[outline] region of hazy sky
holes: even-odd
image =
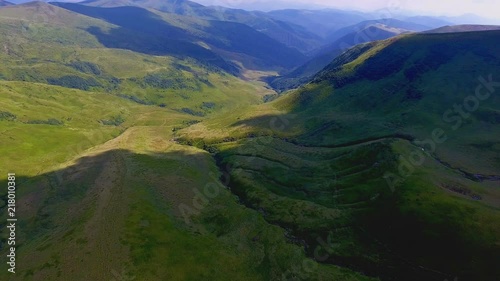
[[[368,11],[383,9],[408,11],[420,14],[439,15],[460,15],[468,13],[473,13],[485,17],[496,19],[500,19],[500,0],[281,0],[280,7],[285,8],[289,5],[292,7],[303,7],[309,5],[317,5],[336,8],[347,8]],[[254,5],[250,6],[249,4],[258,2],[260,6],[268,6],[275,1],[269,0],[193,0],[196,2],[206,5],[217,5],[229,7],[255,7]]]

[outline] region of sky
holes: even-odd
[[[267,10],[281,8],[309,8],[314,9],[322,7],[327,7],[367,11],[382,10],[389,10],[394,14],[400,11],[407,13],[431,15],[457,16],[469,13],[475,14],[483,17],[500,20],[500,0],[280,0],[276,1],[270,0],[192,0],[205,5],[217,5],[238,8],[258,8],[263,7]]]

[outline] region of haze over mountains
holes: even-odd
[[[13,3],[7,1],[1,0],[0,2],[0,6],[6,6],[13,5]]]
[[[232,280],[441,281],[445,280],[498,281],[500,253],[500,48],[500,27],[456,18],[396,15],[381,18],[371,13],[333,9],[285,9],[263,12],[201,5],[187,0],[90,0],[79,3],[61,2],[31,2],[15,5],[0,1],[0,186],[8,186],[7,173],[16,173],[16,245],[10,245],[7,230],[9,195],[6,189],[0,189],[0,280]],[[11,266],[10,247],[15,246],[15,275],[6,270]]]
[[[430,29],[429,27],[413,23],[400,21],[396,19],[388,18],[390,19],[373,20],[363,21],[354,25],[341,28],[330,33],[327,37],[327,42],[332,42],[314,52],[313,58],[303,65],[290,72],[276,78],[270,78],[269,83],[277,90],[282,91],[294,88],[307,81],[314,75],[325,67],[335,58],[350,48],[360,44],[378,40],[382,40],[393,37],[397,35],[421,31]]]

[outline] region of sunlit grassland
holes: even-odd
[[[134,122],[128,118],[140,112],[140,107],[134,103],[104,94],[91,93],[51,86],[19,82],[1,82],[0,104],[3,112],[8,112],[16,116],[14,120],[0,120],[2,144],[1,151],[2,159],[9,159],[9,163],[2,164],[2,171],[16,172],[20,175],[31,176],[44,171],[57,163],[64,162],[93,146],[117,136],[125,128],[118,126],[105,126],[99,122],[120,115],[129,120],[128,124]],[[64,124],[59,125],[37,124],[28,124],[30,121],[56,119]],[[112,109],[107,104],[113,104]]]
[[[149,56],[136,53],[130,51],[99,48],[75,48],[71,46],[64,47],[47,44],[45,48],[38,45],[24,46],[19,56],[2,54],[5,62],[0,68],[0,73],[5,80],[17,80],[44,83],[63,83],[63,79],[69,77],[80,77],[78,81],[70,80],[66,85],[70,87],[80,87],[85,90],[90,89],[101,92],[106,92],[125,98],[135,98],[136,103],[153,104],[179,110],[185,108],[205,114],[215,110],[223,110],[227,107],[237,105],[246,105],[260,102],[265,95],[273,92],[266,90],[260,85],[251,84],[229,75],[221,73],[215,73],[196,65],[196,61],[175,59],[169,57]],[[80,70],[73,67],[77,63],[91,66],[99,72],[95,73],[84,70]],[[213,108],[203,109],[203,102],[213,104]]]
[[[328,265],[315,264],[315,270],[302,272],[306,257],[302,247],[287,242],[283,229],[268,224],[259,213],[244,207],[218,180],[219,173],[214,160],[207,152],[173,142],[173,129],[185,127],[206,117],[194,116],[156,105],[145,105],[98,90],[84,91],[37,83],[2,81],[1,109],[15,116],[0,121],[2,132],[2,153],[9,161],[1,168],[18,174],[19,190],[20,221],[18,257],[25,262],[13,280],[104,280],[117,278],[115,273],[141,280],[161,279],[192,280],[267,280],[280,278],[284,272],[298,269],[305,278],[312,279],[335,277],[339,280],[369,280],[351,271]],[[190,98],[180,98],[179,106],[189,106],[204,101],[215,101],[221,114],[241,111],[243,107],[261,102],[261,97],[269,92],[257,85],[219,74],[208,74],[215,86],[199,92],[186,93]],[[187,224],[179,208],[180,204],[192,205],[196,190],[203,192],[206,183],[211,181],[220,187],[220,194],[191,218],[192,223]],[[137,71],[155,71],[159,68],[169,72],[168,59],[157,57],[144,57],[147,61]],[[125,76],[135,74],[129,71],[133,65],[124,59],[108,71]],[[51,68],[42,63],[41,68],[61,73],[63,68],[57,63]],[[53,119],[60,121],[53,124],[26,124],[34,120],[48,121]],[[84,57],[83,53],[88,52],[89,59],[100,50],[83,50],[76,57]],[[107,57],[112,57],[122,51],[115,51]],[[139,59],[132,54],[129,62]],[[116,63],[97,61],[105,65]],[[131,52],[123,52],[124,58]],[[111,121],[107,126],[103,120]],[[26,258],[35,255],[36,259]]]
[[[449,275],[460,272],[488,280],[494,275],[499,254],[500,220],[498,181],[477,180],[469,174],[497,175],[499,163],[498,96],[480,104],[459,130],[452,130],[442,119],[443,112],[475,92],[479,76],[496,72],[498,66],[493,59],[477,70],[477,61],[483,61],[482,54],[498,55],[497,47],[487,40],[471,53],[449,49],[425,49],[435,43],[432,39],[407,36],[375,44],[370,50],[336,69],[328,69],[320,79],[265,104],[262,98],[273,93],[258,81],[246,81],[207,67],[194,60],[145,55],[129,51],[103,48],[92,35],[73,27],[88,27],[87,19],[69,23],[59,16],[58,28],[41,24],[24,24],[1,10],[0,15],[0,60],[0,160],[0,184],[5,185],[6,172],[16,172],[19,184],[18,274],[11,280],[103,280],[118,279],[115,273],[140,280],[280,280],[284,274],[306,280],[372,280],[357,273],[401,280],[428,277],[408,276],[409,272],[442,271]],[[435,128],[443,128],[449,138],[432,151],[415,140],[431,139]],[[402,165],[418,151],[426,159],[402,176]],[[441,65],[432,65],[449,51],[458,52],[457,58],[449,58]],[[385,178],[388,172],[400,176],[402,181],[392,186]],[[254,80],[266,73],[246,72],[246,79]],[[92,23],[106,30],[113,27],[95,19]],[[1,193],[1,216],[5,216],[5,193]],[[318,263],[317,248],[329,255]],[[457,35],[448,35],[438,43],[443,44]],[[327,245],[318,241],[334,239]],[[4,270],[0,277],[8,278]]]
[[[115,273],[141,280],[162,279],[185,280],[262,280],[279,279],[284,272],[298,270],[307,279],[329,278],[334,277],[338,280],[370,280],[347,270],[332,266],[316,264],[311,272],[302,270],[305,254],[300,246],[288,243],[284,237],[284,229],[269,225],[260,214],[239,204],[233,194],[218,182],[219,172],[214,160],[207,152],[171,141],[172,135],[171,128],[183,122],[181,115],[177,118],[164,119],[162,124],[146,126],[142,123],[127,130],[117,138],[88,150],[59,171],[28,178],[20,177],[18,181],[23,182],[24,195],[18,204],[24,207],[19,215],[23,220],[18,240],[23,241],[19,249],[19,260],[23,260],[23,266],[13,280],[37,280],[41,279],[64,280],[70,279],[81,280],[85,279],[104,280],[113,278]],[[219,194],[190,218],[191,223],[186,224],[185,216],[179,209],[180,203],[193,207],[195,191],[204,192],[205,185],[212,181],[219,189]],[[38,259],[26,259],[35,253]],[[57,182],[57,173],[63,181]]]

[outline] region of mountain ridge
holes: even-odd
[[[500,29],[500,25],[473,25],[470,24],[466,25],[450,25],[444,26],[439,28],[426,31],[423,33],[445,33],[464,32],[470,32],[487,31],[498,30]]]
[[[428,29],[427,27],[416,24],[409,23],[393,19],[376,20],[364,21],[355,25],[347,27],[337,30],[332,38],[338,38],[333,42],[328,44],[320,49],[315,51],[313,58],[301,66],[288,73],[276,78],[268,78],[270,85],[275,89],[281,92],[298,87],[302,84],[310,81],[312,77],[324,68],[338,56],[350,48],[359,44],[363,44],[368,42],[382,40],[403,34]],[[403,28],[403,27],[416,28],[412,30]]]
[[[216,21],[207,21],[204,25],[200,25],[196,22],[191,23],[189,19],[184,23],[190,24],[197,30],[205,31],[213,36],[201,38],[197,35],[181,27],[176,26],[169,22],[164,21],[161,16],[140,7],[127,7],[103,8],[67,3],[57,3],[58,6],[95,17],[100,17],[112,23],[120,25],[125,30],[131,30],[135,32],[139,32],[142,36],[153,36],[152,40],[158,41],[158,50],[162,51],[162,40],[167,40],[174,41],[169,45],[175,48],[175,41],[178,44],[192,44],[193,50],[190,54],[196,54],[202,51],[205,53],[215,53],[214,51],[199,46],[195,42],[202,41],[230,52],[242,53],[255,58],[263,67],[270,66],[288,67],[293,64],[297,64],[305,58],[301,53],[284,45],[246,25],[236,23]],[[125,16],[125,13],[136,18],[141,18],[141,22],[129,22]],[[110,38],[106,39],[107,34],[98,34],[105,40],[112,42],[116,42],[117,38],[111,40]],[[172,32],[172,35],[165,34],[166,30]],[[145,48],[150,48],[145,44],[147,41],[142,44]],[[223,57],[224,53],[220,53],[216,56]],[[182,54],[184,49],[180,48],[178,51]],[[229,59],[225,62],[230,64]],[[148,22],[152,24],[143,24]]]
[[[500,133],[499,122],[500,98],[492,93],[498,90],[498,70],[500,31],[430,34],[415,33],[356,46],[338,57],[309,83],[287,93],[269,103],[251,108],[234,116],[226,115],[199,123],[180,132],[180,139],[184,141],[203,141],[203,146],[215,146],[221,167],[234,165],[242,170],[228,170],[233,180],[230,186],[246,204],[267,214],[271,222],[291,228],[295,238],[305,240],[308,248],[315,249],[319,244],[314,235],[333,229],[346,230],[349,234],[338,232],[336,237],[350,237],[349,246],[341,245],[328,262],[339,265],[349,264],[352,268],[383,280],[437,280],[461,277],[467,280],[495,280],[499,270],[491,261],[500,257],[500,229],[497,223],[487,223],[500,218],[498,185],[500,165],[497,159],[500,152],[495,144]],[[354,217],[333,220],[328,226],[326,220],[290,214],[289,210],[300,206],[297,201],[318,204],[306,207],[311,213],[326,214],[347,212]],[[356,245],[381,245],[377,250],[358,249]],[[294,166],[281,166],[288,157],[294,157]],[[479,261],[473,266],[463,256]],[[394,266],[396,260],[405,260],[405,265]],[[241,153],[253,148],[253,155]],[[460,116],[460,108],[467,114]],[[477,222],[479,212],[482,220]]]
[[[496,94],[500,89],[500,28],[480,25],[444,26],[437,19],[428,26],[386,19],[351,23],[370,14],[336,10],[316,11],[299,10],[265,13],[203,6],[185,0],[96,0],[83,4],[35,2],[0,8],[0,164],[0,169],[15,173],[17,218],[16,274],[0,270],[0,280],[221,280],[262,281],[287,279],[353,281],[429,280],[498,281],[500,252],[500,97]],[[0,229],[7,227],[12,192],[0,188]],[[316,45],[323,46],[331,34],[340,36],[311,61]],[[0,174],[0,186],[12,186],[12,175]],[[0,230],[0,250],[12,235]],[[293,85],[293,89],[278,93],[269,86],[282,87]],[[7,264],[12,257],[1,254],[0,263]],[[431,29],[420,33],[412,29]]]
[[[131,5],[140,7],[153,9],[164,12],[187,16],[196,17],[202,19],[243,23],[290,47],[292,47],[302,52],[307,52],[319,46],[322,42],[320,38],[300,27],[291,23],[286,23],[282,21],[277,21],[263,12],[254,12],[237,9],[233,9],[221,7],[214,7],[206,6],[190,1],[171,1],[141,0],[130,1],[100,0],[88,0],[80,3],[83,4],[98,7],[114,7]]]

